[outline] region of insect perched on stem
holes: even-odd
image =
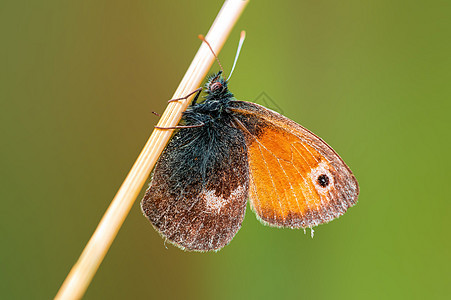
[[[310,228],[330,221],[340,216],[356,203],[359,192],[358,184],[351,171],[335,151],[321,139],[300,125],[278,113],[253,103],[235,100],[228,88],[229,77],[224,79],[222,70],[208,78],[205,101],[197,103],[201,89],[194,91],[196,95],[177,127],[159,128],[165,130],[177,130],[156,164],[150,185],[141,203],[143,212],[163,237],[183,249],[197,251],[219,250],[229,243],[240,228],[244,217],[248,197],[251,207],[263,223],[271,226],[295,228]],[[235,66],[244,38],[243,31],[232,71]],[[175,101],[187,99],[189,95],[183,98]]]

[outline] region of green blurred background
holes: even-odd
[[[138,299],[161,298],[216,299],[248,298],[379,299],[383,298],[436,299],[451,297],[450,219],[450,152],[451,6],[449,1],[265,1],[251,1],[220,55],[226,74],[230,70],[241,30],[247,30],[247,39],[229,87],[238,99],[253,101],[263,92],[289,117],[321,136],[343,157],[355,174],[361,186],[360,202],[339,219],[316,228],[314,240],[300,230],[278,229],[262,226],[249,209],[242,227],[232,243],[219,252],[202,254],[184,252],[164,242],[142,214],[137,200],[86,294],[85,299]],[[207,31],[223,3],[206,1],[3,1],[0,5],[0,122],[1,138],[0,299],[47,299],[53,297],[87,242],[158,120],[151,112],[162,112],[201,43],[196,36]]]

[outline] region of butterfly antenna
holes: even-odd
[[[199,34],[198,37],[200,39],[207,44],[207,45],[210,49],[212,53],[216,59],[220,67],[220,68],[224,74],[224,72],[223,68],[217,56],[211,46],[208,42],[203,35]]]
[[[228,81],[230,78],[233,72],[237,62],[241,49],[245,39],[245,30],[241,31],[240,39],[237,51],[234,62],[232,68],[232,69],[229,76],[226,81]]]

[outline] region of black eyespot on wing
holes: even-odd
[[[324,188],[328,186],[330,181],[329,177],[325,174],[320,174],[322,175],[319,175],[317,180],[320,186]]]

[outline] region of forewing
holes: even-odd
[[[348,208],[356,204],[359,191],[358,184],[351,171],[335,151],[317,136],[293,121],[275,112],[256,104],[242,101],[233,101],[229,109],[233,112],[235,118],[236,126],[242,129],[246,136],[248,151],[250,178],[250,185],[249,189],[251,205],[254,210],[262,221],[274,226],[297,228],[302,227],[312,227],[322,223],[328,222],[344,214]]]
[[[244,217],[248,192],[248,167],[246,146],[243,134],[237,129],[226,124],[216,124],[195,128],[183,129],[175,134],[159,159],[154,170],[152,181],[141,204],[144,213],[158,231],[168,240],[181,248],[189,250],[201,251],[218,250],[230,242],[239,229]]]

